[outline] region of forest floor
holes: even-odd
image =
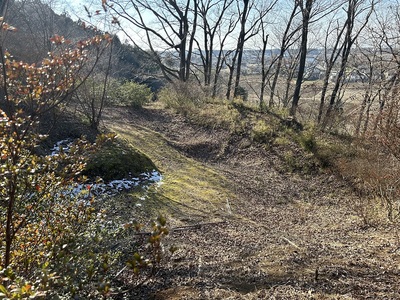
[[[123,295],[118,295],[117,299],[400,299],[400,238],[395,227],[389,224],[366,226],[357,212],[361,199],[355,194],[349,184],[329,170],[318,170],[307,173],[288,170],[285,166],[286,147],[292,147],[291,151],[301,151],[290,145],[266,146],[262,144],[251,143],[247,136],[233,135],[226,129],[200,126],[181,115],[170,112],[154,104],[138,110],[115,108],[106,111],[104,125],[110,130],[115,132],[151,158],[163,175],[163,183],[153,192],[158,195],[147,203],[143,201],[141,206],[134,206],[127,217],[133,218],[142,212],[146,217],[160,213],[167,217],[171,232],[164,242],[167,247],[174,245],[179,249],[163,263],[154,277]]]

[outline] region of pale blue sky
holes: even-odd
[[[126,38],[121,32],[117,32],[117,28],[110,28],[111,23],[110,20],[104,20],[104,12],[102,11],[101,0],[67,0],[60,3],[56,0],[55,0],[60,11],[57,11],[60,13],[65,10],[69,13],[71,17],[75,20],[79,18],[88,23],[91,23],[100,29],[108,32],[117,33],[121,40],[125,42]],[[142,43],[140,40],[140,33],[128,29],[132,26],[130,24],[123,27],[128,30],[130,36],[135,38],[135,42],[141,45]],[[84,8],[85,5],[89,10],[94,12],[97,10],[101,10],[101,16],[94,18],[89,19],[87,13]],[[399,0],[381,0],[380,7],[385,6],[389,4],[398,3]],[[280,0],[279,2],[282,6],[289,1],[289,3],[294,0]],[[318,47],[320,45],[312,45],[311,41],[313,37],[310,37],[310,46]],[[270,40],[270,42],[274,43],[274,38],[272,33]],[[313,38],[318,39],[318,35]],[[317,26],[321,26],[320,22]],[[280,18],[278,20],[285,20]]]

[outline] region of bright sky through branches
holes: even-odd
[[[57,3],[57,0],[54,0],[55,8],[58,13],[67,12],[74,21],[80,19],[88,24],[92,24],[101,30],[116,34],[120,37],[121,41],[127,41],[127,37],[123,34],[121,29],[116,26],[111,24],[112,16],[106,16],[101,4],[101,0],[69,0]],[[269,41],[269,45],[271,49],[279,47],[280,38],[279,33],[284,26],[293,5],[293,0],[279,0],[275,8],[271,13],[266,26],[270,27],[266,31],[270,33]],[[325,34],[327,24],[329,23],[329,18],[340,17],[339,13],[325,15],[319,22],[311,25],[311,34],[309,38],[309,47],[313,48],[317,48],[321,47],[322,36]],[[134,41],[138,45],[144,48],[148,48],[144,33],[129,23],[121,25]],[[391,5],[398,1],[390,0],[380,0],[375,7],[375,11]],[[233,33],[229,36],[225,47],[230,49],[235,47],[236,43],[237,34]],[[260,48],[260,38],[257,34],[252,40],[248,42],[246,47],[255,48]],[[322,0],[317,3],[331,3],[328,0],[324,1]],[[90,19],[88,13],[85,8],[85,6],[92,15]],[[100,12],[100,15],[95,15],[96,10]],[[153,14],[143,13],[147,17]],[[345,18],[345,12],[343,9],[342,14]],[[124,22],[120,17],[117,21]],[[159,49],[158,45],[154,44],[155,48]],[[369,1],[365,1],[367,6]],[[200,41],[203,38],[199,37]]]
[[[101,0],[67,0],[54,8],[56,12],[60,14],[66,12],[74,21],[81,20],[88,24],[95,26],[100,30],[108,32],[113,34],[117,34],[122,42],[127,41],[128,39],[118,26],[112,24],[111,21],[112,20],[111,16],[107,16],[102,7]],[[127,31],[129,32],[129,28]]]

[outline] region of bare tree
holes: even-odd
[[[74,42],[87,37],[87,33],[84,29],[80,27],[65,15],[58,15],[54,12],[61,5],[59,0],[49,0],[45,1],[39,0],[24,0],[22,1],[10,1],[9,4],[7,20],[9,24],[13,24],[18,30],[14,32],[12,38],[5,38],[6,46],[13,54],[16,59],[23,59],[28,62],[35,63],[39,61],[55,48],[50,39],[56,34],[64,37]],[[26,46],[27,41],[29,41],[29,47]]]
[[[305,2],[302,0],[297,0],[299,6],[301,11],[302,17],[302,29],[300,51],[300,58],[297,76],[294,94],[293,96],[292,105],[290,111],[290,116],[295,116],[298,104],[300,97],[301,83],[302,85],[305,69],[306,63],[307,47],[309,27],[310,21],[312,16],[311,11],[313,8],[315,0],[305,0]]]
[[[276,4],[277,0],[273,0],[269,2],[265,1],[260,2],[258,8],[255,2],[252,6],[247,8],[246,14],[249,16],[245,17],[245,14],[242,15],[241,24],[241,29],[239,37],[237,50],[238,54],[237,66],[235,82],[234,91],[234,96],[239,96],[239,88],[241,75],[241,71],[243,55],[244,46],[245,42],[253,37],[258,34],[263,21]],[[253,21],[252,19],[248,29],[246,29],[246,24],[249,17],[253,5],[255,12],[253,15]],[[244,0],[245,4],[249,0]],[[245,7],[243,11],[245,13]]]
[[[82,81],[80,88],[74,92],[74,97],[78,105],[77,107],[79,112],[89,121],[90,127],[98,131],[104,108],[107,103],[112,68],[113,56],[113,42],[111,39],[107,44],[103,42],[103,47],[95,49],[94,50],[99,53],[93,53],[93,56],[100,54],[104,59],[98,63],[98,64],[87,79]]]
[[[204,86],[209,86],[211,82],[214,65],[213,61],[214,59],[215,50],[223,51],[224,41],[220,44],[216,44],[216,39],[221,29],[221,25],[228,25],[228,32],[231,33],[234,28],[229,21],[226,20],[229,8],[231,7],[235,0],[220,0],[216,1],[206,0],[199,0],[197,10],[200,18],[198,27],[201,29],[202,35],[199,37],[195,37],[195,41],[199,50],[199,54],[202,62],[204,81]]]
[[[336,62],[339,57],[345,43],[341,43],[343,34],[346,26],[340,26],[336,15],[335,13],[333,17],[329,22],[327,27],[324,33],[324,42],[323,46],[324,52],[324,61],[325,69],[323,81],[323,85],[321,91],[320,102],[317,119],[318,124],[320,123],[324,112],[326,94],[327,94],[329,82],[331,74]],[[330,43],[333,41],[333,44]]]
[[[298,68],[296,81],[290,113],[291,116],[295,116],[300,98],[301,88],[303,82],[306,66],[306,61],[308,49],[308,40],[309,32],[311,24],[317,23],[320,20],[322,20],[333,11],[335,11],[341,4],[336,1],[326,0],[328,1],[304,0],[296,0],[298,4],[301,11],[302,21],[301,35],[300,52],[299,64]]]
[[[261,36],[262,42],[261,59],[260,57],[261,63],[261,83],[259,99],[260,103],[259,104],[260,109],[263,109],[265,106],[264,100],[264,96],[266,85],[267,78],[270,72],[272,65],[271,63],[267,69],[266,64],[266,55],[269,37],[269,33],[267,33],[266,29],[266,25],[264,21],[262,19],[261,24]]]
[[[400,30],[399,26],[400,18],[400,14],[399,1],[396,1],[387,8],[389,9],[381,14],[375,12],[376,18],[374,26],[370,25],[375,35],[379,36],[382,40],[383,46],[382,45],[383,59],[386,63],[384,75],[385,80],[383,88],[383,94],[379,101],[379,107],[378,112],[374,121],[373,129],[373,133],[375,133],[379,126],[382,130],[384,135],[388,136],[393,125],[395,125],[393,116],[398,114],[399,107],[397,106],[398,93],[400,82],[400,56],[397,47],[400,37]]]
[[[254,8],[259,19],[259,31],[256,35],[260,36],[261,42],[261,49],[258,53],[259,59],[261,62],[261,85],[259,98],[260,100],[260,108],[264,108],[264,93],[266,85],[267,77],[269,76],[271,68],[271,64],[267,68],[266,59],[266,55],[269,37],[269,31],[268,25],[272,23],[269,19],[269,14],[277,3],[277,0],[274,0],[269,3],[267,2],[263,3],[262,6]],[[254,90],[254,87],[251,88]]]
[[[345,34],[343,44],[341,51],[341,59],[339,69],[332,92],[330,97],[330,101],[323,124],[324,128],[328,123],[335,106],[339,92],[345,78],[345,72],[352,47],[367,24],[375,6],[376,0],[348,0],[346,13],[347,15],[345,25]],[[362,21],[358,28],[354,28],[357,21]],[[361,15],[363,20],[358,20]]]
[[[283,73],[285,78],[284,93],[282,97],[282,103],[283,107],[287,108],[293,98],[293,86],[292,82],[296,75],[295,75],[298,71],[299,62],[300,54],[301,52],[297,49],[288,49],[285,55],[281,69],[281,73]]]
[[[237,9],[239,13],[240,17],[240,32],[237,41],[236,49],[235,49],[231,64],[227,64],[229,69],[229,75],[226,95],[227,99],[231,99],[231,93],[234,74],[236,69],[236,73],[239,74],[240,79],[240,73],[241,63],[246,35],[246,24],[252,7],[254,3],[253,0],[250,4],[250,0],[243,0],[243,7],[240,6],[240,1],[237,2]],[[235,83],[234,92],[234,96],[236,96],[237,90],[236,84]],[[236,68],[236,60],[238,63]]]
[[[114,14],[114,23],[118,23],[121,29],[129,38],[132,43],[138,47],[143,47],[140,42],[144,42],[151,52],[153,57],[159,65],[166,79],[171,80],[174,78],[184,82],[188,80],[190,76],[191,59],[193,51],[194,39],[197,27],[198,7],[198,0],[191,1],[177,0],[159,1],[149,0],[128,0],[120,1],[112,0],[107,2],[108,8],[112,10]],[[172,67],[164,62],[163,55],[171,53],[177,59],[178,63],[177,67]],[[126,24],[130,25],[144,33],[144,40],[140,41],[127,29]]]
[[[364,93],[361,101],[355,126],[355,135],[364,137],[370,129],[374,135],[386,104],[391,102],[392,92],[395,88],[397,79],[399,74],[399,65],[400,61],[398,55],[395,45],[398,37],[399,28],[398,27],[399,21],[398,6],[394,9],[390,8],[387,10],[383,7],[376,8],[370,21],[363,33],[355,43],[355,48],[349,60],[351,68],[363,79],[363,89]],[[376,112],[375,124],[372,118]]]
[[[224,24],[220,24],[220,30],[218,30],[218,34],[219,48],[217,58],[215,65],[215,72],[214,76],[212,93],[212,97],[216,97],[217,93],[218,84],[220,76],[221,71],[223,67],[226,63],[226,57],[230,55],[231,51],[224,50],[224,46],[225,46],[229,37],[237,26],[238,20],[234,15],[230,15],[230,17],[226,21],[228,26],[224,26]],[[223,26],[227,30],[221,30]]]
[[[239,14],[240,18],[239,33],[236,46],[232,58],[231,63],[227,63],[230,72],[229,73],[226,96],[229,100],[231,98],[232,84],[234,91],[234,96],[239,96],[239,89],[243,56],[245,42],[257,35],[260,29],[261,20],[260,16],[256,13],[258,4],[256,0],[243,0],[237,2],[237,10]],[[261,16],[265,16],[270,10],[271,6],[269,5],[267,9],[263,10]],[[239,5],[243,2],[243,6]]]
[[[366,48],[357,43],[356,52],[356,57],[352,58],[353,64],[358,64],[352,68],[356,71],[363,80],[364,92],[358,114],[355,131],[355,135],[365,134],[369,126],[371,114],[371,108],[376,99],[380,99],[381,98],[384,85],[382,64],[383,54],[381,40],[372,48]]]
[[[296,17],[299,13],[299,4],[297,1],[293,1],[293,6],[291,10],[288,18],[286,21],[286,26],[280,40],[279,51],[279,55],[271,62],[271,66],[276,63],[274,70],[274,74],[271,85],[270,90],[270,94],[269,105],[270,107],[274,106],[275,102],[274,98],[276,94],[276,88],[278,81],[278,79],[281,73],[281,69],[284,58],[286,52],[297,40],[297,38],[294,38],[299,30],[301,29],[301,26],[294,25],[294,21]]]

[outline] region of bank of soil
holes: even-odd
[[[223,129],[208,129],[193,124],[181,116],[153,106],[137,110],[117,108],[107,111],[104,125],[126,138],[157,163],[166,178],[184,168],[182,157],[176,159],[159,149],[155,150],[147,149],[146,140],[155,138],[199,168],[211,173],[209,181],[224,186],[208,199],[196,201],[199,197],[184,189],[192,181],[190,172],[181,183],[180,193],[186,193],[187,202],[176,201],[176,208],[163,209],[169,219],[171,227],[180,229],[171,232],[166,241],[167,245],[175,245],[179,248],[153,278],[139,287],[116,297],[122,299],[400,299],[400,240],[396,230],[390,226],[366,227],[357,215],[357,208],[362,200],[355,195],[349,185],[327,170],[314,173],[310,175],[287,171],[282,160],[282,147],[267,147],[244,142]],[[167,200],[173,203],[174,197],[172,193]],[[120,284],[130,285],[128,281]]]

